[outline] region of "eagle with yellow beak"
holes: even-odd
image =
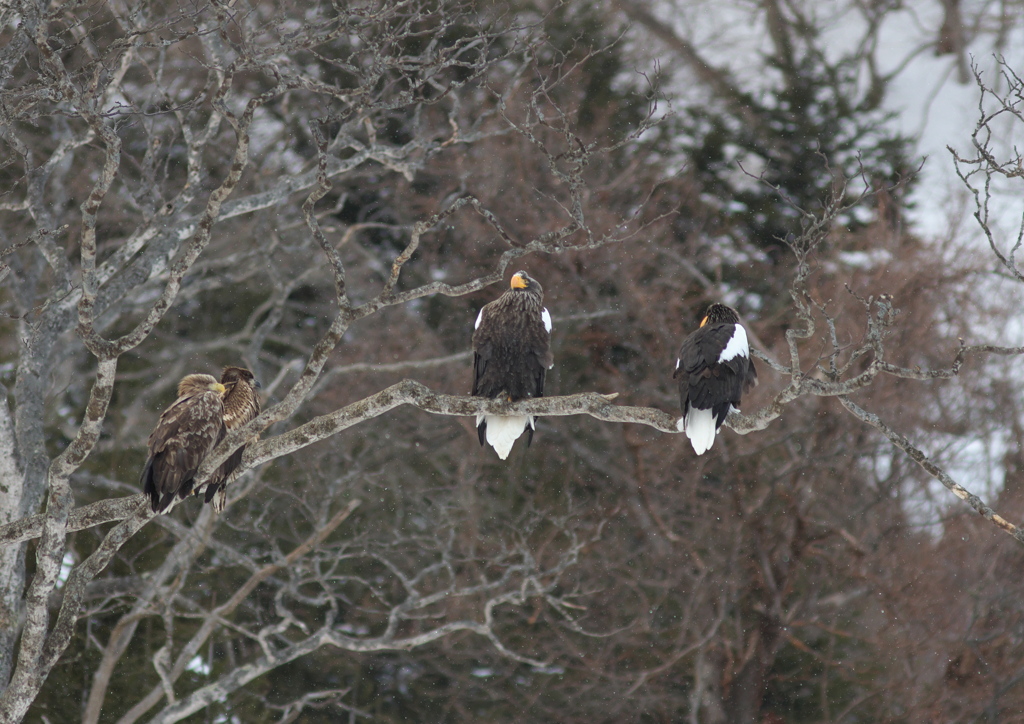
[[[512,276],[509,289],[497,299],[485,305],[477,315],[472,341],[474,353],[474,377],[471,395],[511,402],[543,396],[546,372],[553,366],[553,357],[550,349],[551,317],[543,305],[543,290],[540,284],[522,270]],[[503,461],[507,458],[515,441],[526,431],[528,446],[532,440],[536,421],[532,415],[510,416],[478,414],[476,420],[480,444],[489,443]]]

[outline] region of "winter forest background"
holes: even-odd
[[[1024,418],[1020,250],[1024,168],[1014,144],[1024,128],[1024,5],[1018,0],[613,0],[601,2],[144,2],[6,2],[0,10],[0,715],[0,722],[736,722],[1024,722]],[[182,375],[248,365],[264,383],[265,413],[219,452],[260,431],[221,516],[195,498],[154,519],[138,491],[148,435]],[[554,361],[533,447],[519,443],[506,464],[477,443],[471,415],[493,403],[470,399],[472,320],[520,267],[542,282],[554,321]],[[673,428],[679,397],[671,374],[678,345],[713,299],[739,308],[757,352],[760,386],[701,458]]]

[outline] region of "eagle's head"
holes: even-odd
[[[239,382],[244,382],[251,387],[257,389],[261,388],[260,382],[256,380],[253,373],[249,369],[231,366],[223,368],[221,382],[226,386],[233,385]]]
[[[213,376],[206,374],[190,374],[181,379],[178,385],[178,397],[191,396],[204,392],[211,391],[223,395],[226,390],[225,386],[216,380]]]
[[[729,306],[719,303],[712,303],[708,308],[700,324],[700,328],[710,324],[717,324],[722,323],[739,324],[739,317],[737,312]]]
[[[511,290],[516,291],[525,291],[537,294],[542,294],[543,290],[539,282],[535,280],[524,271],[517,271],[512,277],[510,283]]]

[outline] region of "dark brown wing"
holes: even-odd
[[[491,378],[488,372],[495,347],[489,337],[483,334],[474,334],[474,363],[473,367],[474,375],[471,396],[491,396],[483,394],[482,390],[485,385],[490,386],[488,382]]]
[[[184,498],[192,491],[195,475],[205,458],[225,434],[222,397],[215,391],[204,391],[197,394],[181,397],[165,410],[149,438],[149,455],[141,476],[144,492],[149,495],[153,512],[161,512],[167,508],[175,497]]]
[[[247,376],[232,382],[222,377],[222,383],[229,387],[224,399],[224,425],[229,431],[243,426],[258,416],[261,410],[261,403],[255,388],[255,383],[250,372]],[[247,442],[234,451],[213,474],[206,489],[205,498],[206,503],[214,502],[215,509],[219,512],[223,510],[225,502],[224,495],[218,495],[230,480],[241,464],[243,455],[248,443]]]
[[[735,354],[723,362],[720,357],[741,328],[733,323],[708,324],[695,331],[684,340],[681,346],[676,370],[673,376],[679,379],[681,409],[684,417],[691,406],[700,410],[712,410],[717,425],[722,425],[732,405],[739,408],[743,393],[756,383],[756,373],[744,341],[743,354]],[[742,338],[747,337],[742,330]]]

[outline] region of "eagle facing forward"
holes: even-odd
[[[226,367],[220,381],[208,374],[192,374],[183,378],[178,384],[178,398],[162,414],[148,441],[148,457],[141,475],[143,490],[149,496],[153,512],[161,513],[169,507],[175,498],[184,499],[193,491],[196,475],[205,459],[230,430],[245,424],[259,414],[260,404],[255,392],[259,385],[249,370],[236,367]],[[240,464],[244,445],[230,456],[212,475],[206,493],[206,502],[214,501],[214,506],[220,513],[224,504],[223,488]]]
[[[757,384],[757,374],[750,356],[747,335],[735,310],[723,304],[717,303],[710,305],[698,329],[685,338],[681,346],[673,377],[678,379],[682,414],[676,427],[687,434],[696,453],[700,455],[710,449],[721,426],[732,409],[739,409],[742,395]]]
[[[546,371],[554,365],[550,347],[551,317],[543,305],[543,290],[540,284],[521,270],[511,277],[510,289],[481,309],[476,321],[472,340],[474,353],[474,380],[471,394],[475,396],[502,399],[510,402],[543,396]],[[476,420],[480,444],[489,443],[502,460],[507,459],[513,444],[525,429],[529,446],[536,424],[533,416],[505,416],[478,414]]]

